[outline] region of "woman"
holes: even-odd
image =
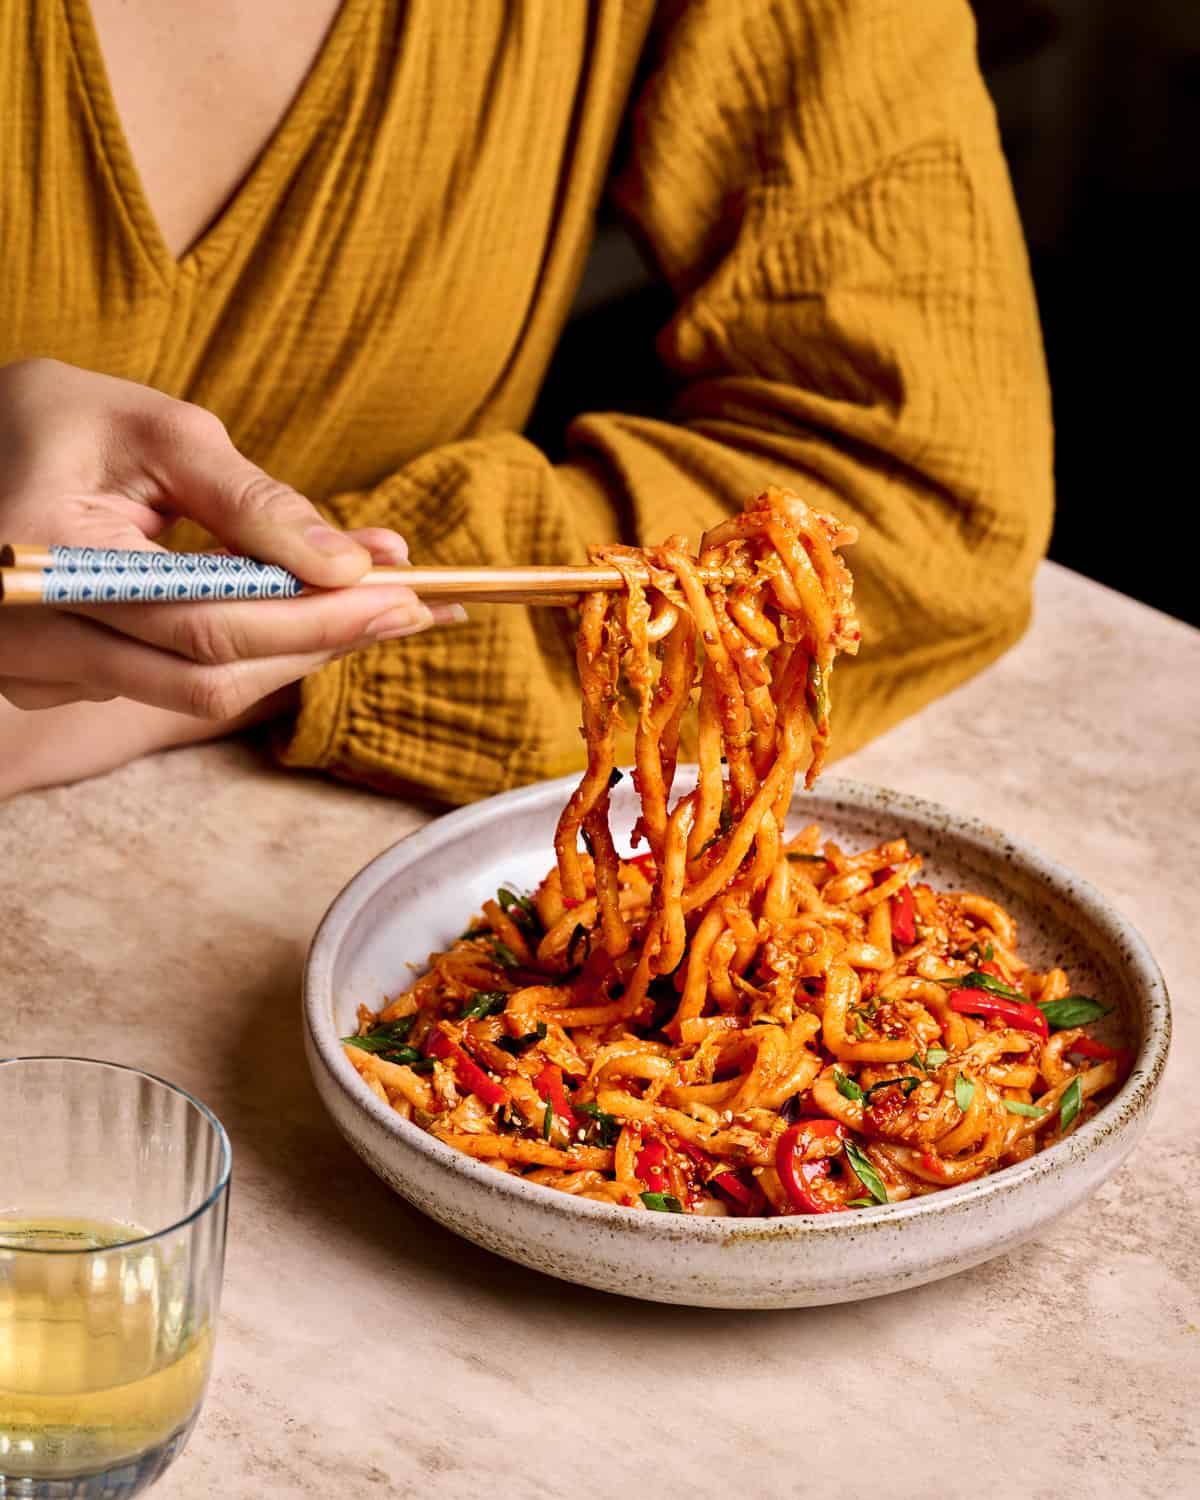
[[[864,629],[863,653],[839,671],[838,749],[849,750],[989,662],[1021,634],[1052,511],[1049,402],[1023,247],[989,102],[978,74],[967,0],[554,0],[220,0],[0,0],[0,115],[16,133],[0,167],[0,539],[107,545],[195,545],[210,537],[330,586],[408,551],[423,563],[579,562],[589,541],[697,535],[769,482],[787,484],[861,529],[853,563]],[[432,616],[406,591],[353,590],[279,604],[0,614],[0,794],[90,774],[142,753],[280,716],[282,760],[381,787],[461,801],[569,767],[578,755],[576,700],[565,613],[496,607]],[[676,309],[658,348],[684,385],[677,407],[654,420],[605,412],[577,419],[558,465],[520,436],[572,298],[606,186],[673,288]]]

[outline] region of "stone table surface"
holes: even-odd
[[[0,1054],[69,1051],[137,1065],[172,1078],[212,1105],[231,1132],[236,1159],[224,1301],[214,1375],[201,1422],[184,1455],[154,1493],[177,1500],[319,1496],[587,1500],[618,1495],[784,1497],[803,1493],[907,1497],[1173,1497],[1200,1493],[1200,1257],[1197,1253],[1198,1112],[1190,1070],[1200,1065],[1196,877],[1200,859],[1200,632],[1047,563],[1039,576],[1035,623],[1023,641],[990,670],[837,767],[844,774],[926,796],[1011,830],[1099,885],[1148,938],[1175,996],[1176,1038],[1157,1112],[1142,1145],[1095,1197],[1030,1244],[965,1274],[905,1293],[823,1309],[746,1313],[653,1306],[574,1287],[509,1264],[443,1231],[390,1193],[341,1141],[318,1102],[303,1059],[299,998],[304,949],[329,900],[363,863],[427,819],[420,808],[272,767],[253,746],[231,743],[172,752],[76,787],[28,795],[0,806]]]

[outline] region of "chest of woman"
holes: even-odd
[[[196,50],[196,78],[181,77],[176,108],[162,78],[142,88],[128,62],[138,37],[111,30],[107,0],[92,15],[85,0],[0,0],[0,119],[19,122],[12,150],[0,154],[0,362],[39,353],[144,382],[211,407],[253,458],[315,496],[369,484],[430,446],[523,421],[569,304],[650,9],[642,6],[512,5],[500,0],[358,0],[314,0],[276,66],[256,67],[246,47],[267,45],[262,11],[251,42],[231,25],[216,58]],[[190,48],[160,29],[147,54],[165,78]],[[224,97],[237,125],[220,125]]]

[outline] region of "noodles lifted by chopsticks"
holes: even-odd
[[[649,550],[601,546],[591,556],[622,571],[625,593],[588,595],[582,607],[577,651],[588,768],[558,821],[555,865],[531,898],[502,889],[460,939],[378,1015],[363,1008],[346,1052],[376,1095],[447,1143],[496,1167],[587,1198],[666,1211],[743,1215],[837,1211],[928,1193],[1021,1159],[1085,1118],[1128,1060],[1081,1030],[1104,1007],[1071,991],[1062,970],[1036,974],[1017,955],[1014,921],[987,898],[912,885],[922,861],[902,838],[850,855],[809,828],[788,842],[783,829],[798,774],[811,784],[826,757],[833,659],[859,645],[849,574],[838,552],[855,534],[791,494],[770,490],[704,537],[698,558],[677,538]],[[619,856],[609,822],[616,736],[622,722],[622,678],[631,687],[636,717],[634,783],[641,802],[632,855]],[[698,680],[697,783],[672,802],[681,725]]]

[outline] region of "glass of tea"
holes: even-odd
[[[27,1057],[0,1060],[0,1497],[48,1500],[124,1500],[148,1488],[181,1452],[199,1413],[210,1369],[222,1278],[231,1153],[227,1135],[213,1113],[186,1092],[152,1075],[114,1064],[73,1058]]]

